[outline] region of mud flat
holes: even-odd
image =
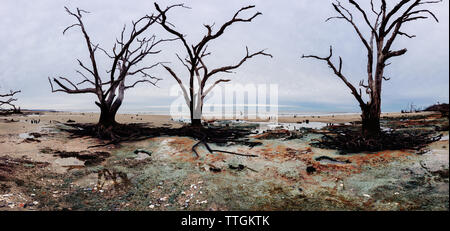
[[[342,115],[314,117],[279,118],[279,124],[269,126],[268,121],[215,121],[219,125],[251,129],[255,132],[248,139],[262,144],[252,147],[231,142],[224,145],[209,144],[212,149],[254,155],[258,157],[249,157],[217,152],[212,155],[202,144],[197,148],[200,158],[191,149],[198,141],[188,137],[164,136],[113,145],[89,148],[104,142],[88,137],[74,138],[64,129],[71,128],[71,123],[94,123],[99,115],[91,113],[39,112],[32,115],[17,115],[0,118],[0,210],[208,210],[449,210],[449,159],[448,118],[434,113],[406,114],[387,114],[383,120],[383,127],[395,129],[426,129],[442,135],[441,139],[420,150],[398,150],[340,155],[338,150],[318,148],[310,144],[321,137],[328,123],[357,126],[350,122],[358,121],[358,115]],[[126,114],[117,116],[120,123],[144,123],[150,127],[182,127],[181,123],[173,121],[167,116]],[[302,126],[304,120],[317,122],[316,126]]]

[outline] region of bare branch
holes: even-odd
[[[70,88],[61,83],[58,79],[54,78],[53,77],[53,82],[55,82],[60,88],[61,89],[56,89],[54,88],[51,80],[50,77],[48,78],[51,88],[52,92],[64,92],[70,94],[75,94],[92,93],[96,94],[96,89],[94,88],[88,88],[80,89],[75,85],[71,82],[65,78],[59,77],[62,79],[66,80],[71,85],[75,88],[72,89]]]
[[[182,90],[186,103],[188,106],[189,108],[191,100],[180,78],[178,78],[178,77],[172,69],[164,65],[163,65],[164,67],[172,76],[178,83],[180,87]]]
[[[350,23],[353,27],[360,39],[363,43],[369,52],[373,52],[372,51],[369,44],[362,34],[360,30],[354,22],[353,20],[353,16],[350,11],[341,5],[339,1],[337,1],[337,4],[333,3],[332,4],[335,10],[341,16],[336,17],[332,17],[327,19],[326,21],[328,21],[332,19],[343,19]],[[370,23],[369,24],[373,31],[374,30]],[[349,15],[344,14],[343,10],[344,11]]]
[[[345,83],[359,103],[362,106],[366,105],[362,98],[361,93],[359,93],[356,89],[347,79],[341,72],[342,66],[342,59],[340,58],[339,70],[333,63],[332,64],[331,58],[333,54],[332,46],[330,46],[330,52],[329,56],[325,57],[321,57],[313,55],[303,55],[302,58],[312,58],[320,60],[326,61],[329,66],[334,72],[336,76],[337,76]]]
[[[218,80],[203,93],[202,98],[206,97],[213,88],[218,84],[222,82],[228,82],[232,80],[228,79],[221,79],[219,80]]]
[[[231,70],[239,68],[242,64],[246,62],[247,60],[259,55],[266,56],[273,58],[274,57],[270,54],[263,52],[266,50],[262,50],[251,54],[249,54],[248,47],[246,47],[246,55],[245,57],[241,59],[242,60],[235,65],[222,67],[212,70],[211,72],[207,74],[207,78],[208,78],[220,72],[228,72]]]
[[[16,91],[10,90],[10,93],[4,94],[0,94],[0,97],[11,97],[15,95],[16,94],[21,93],[21,91],[20,90]]]
[[[385,60],[387,60],[393,57],[400,56],[406,53],[407,51],[406,47],[405,49],[403,49],[395,51],[390,51],[387,55],[386,53]]]
[[[148,77],[151,79],[155,79],[155,81],[152,81],[148,79],[142,79],[135,82],[131,85],[129,86],[125,86],[125,90],[130,88],[134,88],[137,84],[142,83],[148,83],[152,85],[157,87],[157,82],[161,80],[161,79],[151,76]]]

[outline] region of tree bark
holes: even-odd
[[[380,117],[381,113],[379,105],[379,104],[374,103],[376,104],[372,104],[365,106],[367,107],[362,108],[362,115],[361,113],[362,121],[362,135],[365,137],[377,137],[380,133],[381,129],[380,128]]]
[[[99,120],[97,124],[97,132],[98,136],[104,138],[113,139],[114,137],[113,128],[118,124],[115,120],[115,116],[117,111],[113,110],[108,110],[110,109],[106,106],[102,106],[101,108],[100,106],[101,111]]]
[[[201,126],[201,119],[197,119],[191,118],[191,125],[194,126]]]

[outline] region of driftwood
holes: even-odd
[[[235,155],[249,157],[259,157],[256,155],[242,154],[234,152],[232,152],[221,150],[213,150],[205,140],[206,139],[206,135],[205,137],[193,146],[192,149],[197,156],[198,158],[199,156],[199,155],[197,151],[196,152],[196,148],[198,145],[203,143],[204,145],[210,153],[218,152]]]

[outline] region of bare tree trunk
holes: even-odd
[[[189,90],[190,104],[189,103],[190,111],[191,125],[194,126],[196,126],[201,125],[201,121],[197,121],[202,119],[200,118],[195,118],[195,112],[194,114],[195,107],[194,100],[195,102],[194,95],[194,69],[190,70],[190,81],[189,86],[190,86]]]
[[[114,137],[113,129],[117,124],[115,117],[117,111],[111,110],[109,109],[111,108],[105,105],[102,105],[100,108],[101,111],[98,123],[97,122],[96,131],[98,136],[104,138],[113,139]]]
[[[201,119],[193,119],[192,117],[191,121],[191,125],[194,126],[201,126]]]
[[[118,97],[112,96],[114,97],[110,99],[117,98],[113,101],[107,101],[100,105],[101,111],[99,121],[97,125],[97,132],[99,136],[114,139],[113,128],[118,124],[115,119],[115,117],[123,101],[124,97],[125,85],[125,81],[120,81],[119,86],[118,93],[119,91]]]
[[[114,112],[112,112],[106,109],[102,109],[101,112],[98,124],[98,126],[105,127],[110,127],[115,125],[118,123],[115,121],[115,117],[116,113]]]
[[[381,115],[379,104],[373,103],[375,104],[367,105],[366,107],[362,108],[362,115],[361,113],[362,121],[362,134],[366,137],[377,137],[380,133],[381,129],[380,128],[380,113]]]
[[[380,125],[381,109],[381,94],[383,78],[385,64],[384,63],[384,58],[381,50],[378,50],[377,55],[377,64],[376,66],[374,84],[372,79],[369,81],[369,85],[371,84],[374,86],[370,86],[371,91],[371,98],[369,102],[362,108],[362,132],[363,136],[368,137],[376,137],[380,135],[381,129]],[[378,47],[381,48],[384,40],[380,40]]]

